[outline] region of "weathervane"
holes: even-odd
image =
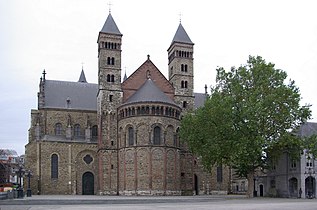
[[[83,66],[84,62],[80,63],[82,64],[82,69],[83,71]]]

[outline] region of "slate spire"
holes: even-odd
[[[180,23],[176,32],[172,41],[172,43],[177,42],[189,44],[194,44],[189,37],[181,23]]]
[[[101,31],[99,32],[105,33],[118,35],[122,35],[117,26],[110,12],[109,13],[109,14],[107,18]]]
[[[84,72],[84,70],[82,69],[78,82],[87,83],[86,78]]]

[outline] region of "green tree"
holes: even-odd
[[[268,165],[269,159],[268,155],[278,157],[281,153],[286,151],[293,155],[298,155],[302,145],[302,141],[295,135],[290,132],[296,129],[311,116],[310,105],[301,106],[300,103],[301,96],[299,90],[295,85],[294,81],[285,82],[287,75],[285,71],[274,68],[274,64],[268,63],[259,56],[255,57],[250,56],[246,65],[243,65],[238,68],[232,67],[230,71],[225,71],[224,67],[217,69],[216,85],[211,89],[211,95],[207,97],[204,106],[184,116],[181,122],[180,138],[186,141],[191,151],[200,157],[204,165],[208,170],[212,166],[225,164],[236,168],[240,176],[248,177],[249,181],[249,194],[251,195],[253,184],[253,177],[255,169],[264,168]]]

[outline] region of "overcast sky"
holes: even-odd
[[[167,50],[179,25],[180,15],[183,26],[194,43],[194,82],[195,92],[204,92],[204,85],[214,85],[217,65],[228,69],[232,66],[239,66],[247,61],[249,55],[259,55],[269,62],[275,63],[277,68],[285,70],[291,79],[294,79],[302,94],[302,104],[312,104],[313,117],[312,121],[317,121],[317,12],[317,1],[300,0],[296,1],[286,0],[248,0],[215,0],[211,1],[201,0],[162,0],[158,1],[144,0],[111,0],[111,13],[120,31],[123,35],[122,56],[122,74],[126,70],[128,76],[140,66],[147,58],[148,53],[154,63],[167,78],[168,62]],[[28,130],[30,126],[30,111],[37,108],[37,96],[39,80],[44,68],[47,73],[46,78],[52,80],[77,81],[83,65],[87,81],[93,83],[97,83],[97,37],[109,13],[108,1],[102,0],[0,0],[0,70],[1,74],[0,93],[0,148],[14,149],[20,154],[24,154],[24,147],[28,140]]]

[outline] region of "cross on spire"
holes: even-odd
[[[83,66],[84,62],[80,63],[82,64],[82,69],[83,71]]]
[[[111,9],[112,3],[109,1],[108,5],[109,9],[109,14],[111,14]]]
[[[182,13],[180,11],[179,16],[179,20],[181,24],[182,17]]]
[[[44,68],[42,75],[43,73],[43,79],[45,82],[45,75],[47,74]]]

